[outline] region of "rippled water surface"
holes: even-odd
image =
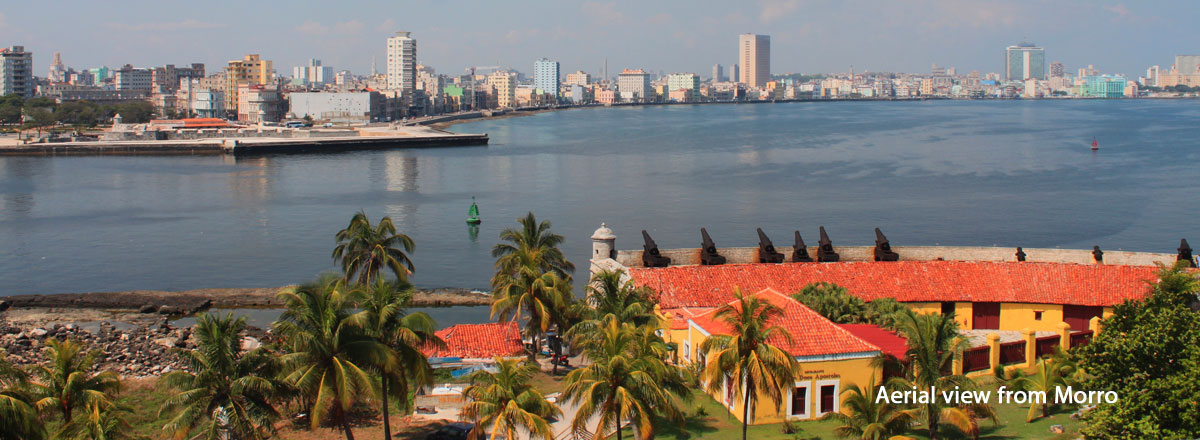
[[[592,231],[604,221],[617,232],[619,249],[641,248],[640,229],[648,229],[662,248],[698,246],[703,225],[719,246],[755,246],[754,227],[763,227],[779,247],[789,245],[794,228],[815,242],[817,225],[825,225],[836,245],[872,244],[874,227],[881,227],[895,245],[937,244],[1101,248],[1173,252],[1181,237],[1200,238],[1196,187],[1200,180],[1200,100],[1137,101],[939,102],[849,102],[582,109],[458,125],[456,131],[490,133],[491,146],[236,159],[217,157],[0,157],[0,294],[272,286],[303,282],[330,268],[334,234],[360,208],[376,219],[385,214],[417,241],[415,282],[422,287],[486,288],[493,261],[488,253],[500,230],[531,209],[567,237],[565,252],[585,273]],[[476,196],[485,222],[474,232],[463,221],[472,196]],[[1099,153],[1088,150],[1093,135],[1101,141]]]

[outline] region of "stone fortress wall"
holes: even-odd
[[[964,261],[1017,262],[1016,247],[919,246],[894,246],[890,249],[899,254],[900,261],[931,261],[935,260]],[[1086,264],[1097,264],[1091,250],[1067,249],[1023,248],[1027,262],[1040,262]],[[1176,260],[1177,254],[1103,250],[1103,264],[1118,265],[1151,266],[1160,263],[1171,266]],[[759,247],[718,247],[718,253],[727,259],[726,264],[738,264],[759,263]],[[701,248],[660,249],[660,254],[671,259],[671,265],[700,265]],[[833,246],[843,262],[874,261],[874,246]],[[621,250],[616,252],[616,262],[625,267],[642,267],[643,250]],[[793,251],[790,244],[783,246],[775,243],[776,251],[785,255],[785,262],[791,262]],[[815,258],[817,247],[809,244],[807,253]]]

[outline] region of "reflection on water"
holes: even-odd
[[[696,247],[699,227],[706,227],[718,246],[754,246],[757,226],[773,237],[788,237],[794,229],[815,237],[817,225],[826,225],[837,245],[869,245],[880,226],[895,245],[988,245],[1173,251],[1181,237],[1200,236],[1194,217],[1200,202],[1179,187],[1200,160],[1200,132],[1194,102],[1178,100],[1078,101],[853,102],[584,109],[457,125],[457,132],[488,132],[493,139],[487,148],[439,148],[251,158],[202,157],[0,157],[0,294],[278,286],[307,281],[332,268],[333,235],[360,209],[376,221],[385,214],[416,241],[414,283],[421,287],[487,288],[494,267],[489,251],[503,229],[531,210],[565,236],[564,253],[582,269],[574,277],[584,278],[592,231],[603,221],[616,231],[619,250],[640,247],[639,231],[646,228],[663,248]],[[464,213],[476,195],[485,222],[463,233]],[[1103,148],[1093,154],[1089,145],[1095,135]]]

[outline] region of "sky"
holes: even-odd
[[[385,39],[397,31],[410,31],[418,41],[418,62],[454,76],[470,66],[505,66],[531,74],[535,60],[544,57],[561,62],[563,74],[580,70],[598,74],[606,58],[611,75],[625,68],[643,68],[652,72],[695,72],[707,78],[714,64],[729,65],[737,61],[737,35],[747,33],[771,35],[772,73],[817,73],[878,71],[928,73],[933,62],[960,71],[1002,72],[1003,48],[1026,40],[1045,48],[1047,61],[1062,61],[1070,73],[1091,63],[1102,72],[1141,76],[1150,65],[1171,66],[1176,54],[1200,54],[1200,1],[1192,0],[872,0],[808,0],[468,1],[327,1],[292,0],[287,2],[210,0],[205,2],[64,0],[12,2],[0,9],[0,46],[21,45],[34,53],[35,75],[45,76],[54,52],[61,52],[66,65],[77,68],[131,64],[141,67],[204,62],[211,72],[228,61],[255,52],[274,62],[278,73],[285,76],[312,57],[326,65],[360,74],[369,73],[373,57],[382,73],[385,69]]]

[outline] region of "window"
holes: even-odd
[[[835,411],[836,385],[824,385],[820,387],[820,413],[824,414]]]
[[[807,416],[808,412],[808,386],[797,386],[792,391],[791,406],[790,415],[801,417]]]
[[[691,350],[689,342],[685,341],[683,343],[683,347],[684,359],[690,361],[691,357]]]
[[[1042,320],[1043,312],[1044,311],[1034,311],[1034,319],[1039,321]]]

